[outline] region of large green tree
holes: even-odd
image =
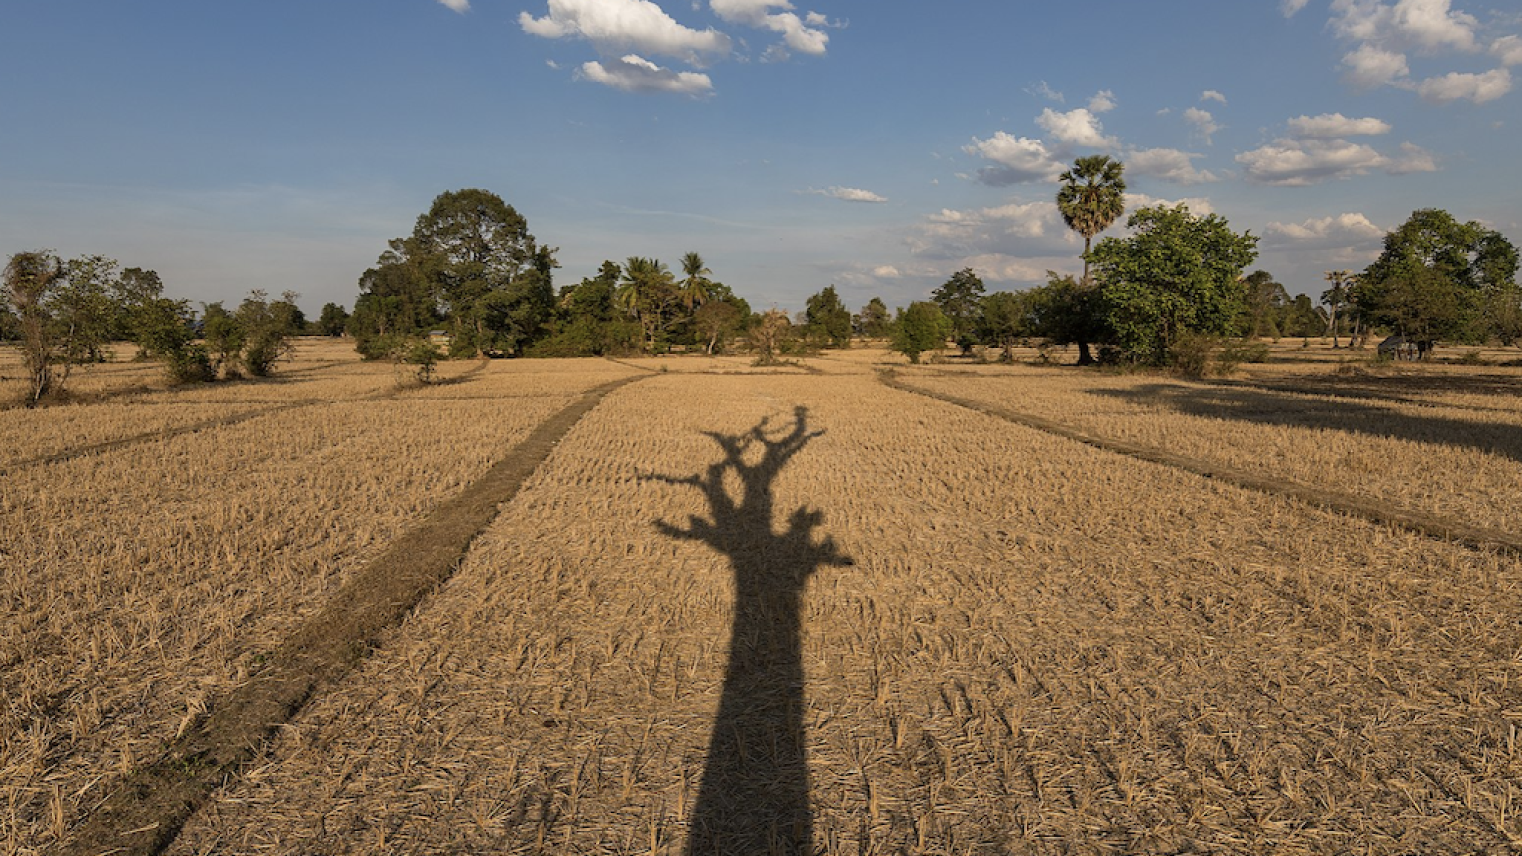
[[[427,212],[419,216],[410,236],[392,241],[375,266],[360,278],[361,293],[349,326],[362,352],[377,357],[388,351],[386,345],[426,331],[431,325],[445,321],[452,334],[451,355],[469,357],[480,351],[514,355],[542,332],[555,304],[552,277],[555,249],[538,245],[523,216],[494,193],[477,188],[440,193]]]
[[[980,277],[969,267],[956,272],[943,284],[932,293],[932,299],[951,324],[951,335],[965,352],[970,349],[975,342],[975,334],[981,315],[985,287]]]
[[[1419,350],[1425,355],[1437,341],[1475,341],[1493,332],[1495,300],[1517,286],[1518,250],[1502,235],[1476,222],[1461,223],[1442,209],[1423,209],[1415,211],[1401,226],[1386,235],[1382,254],[1358,277],[1350,299],[1370,323],[1385,326],[1417,343]]]
[[[807,299],[805,316],[809,335],[835,348],[844,348],[849,347],[852,329],[851,314],[840,299],[832,284]]]
[[[1139,209],[1127,221],[1134,234],[1124,239],[1106,238],[1092,252],[1103,311],[1117,347],[1125,359],[1151,364],[1165,364],[1172,356],[1173,345],[1185,334],[1223,335],[1231,333],[1246,304],[1246,285],[1241,273],[1256,257],[1256,236],[1234,233],[1225,219],[1213,214],[1198,218],[1183,204],[1174,207],[1158,206]]]
[[[990,294],[983,300],[980,333],[984,341],[997,345],[1002,349],[1002,361],[1013,362],[1013,347],[1017,340],[1032,335],[1035,329],[1034,292],[1015,293],[1002,291]]]
[[[873,297],[862,309],[853,321],[860,335],[866,338],[881,338],[887,336],[891,328],[892,318],[886,305],[880,297]]]
[[[938,304],[928,301],[915,301],[906,309],[900,309],[893,325],[892,348],[906,355],[912,363],[918,364],[924,352],[941,348],[952,331],[952,323],[945,315]]]

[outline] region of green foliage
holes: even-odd
[[[241,334],[242,348],[238,359],[244,370],[254,377],[265,377],[271,373],[275,362],[290,352],[289,333],[296,326],[296,319],[293,312],[297,295],[293,292],[285,292],[280,301],[269,301],[265,292],[256,289],[240,305],[231,318]]]
[[[1031,291],[1029,297],[1034,335],[1045,337],[1053,345],[1079,344],[1080,350],[1079,365],[1092,365],[1095,361],[1089,349],[1091,343],[1108,341],[1111,336],[1098,289],[1092,285],[1075,280],[1071,275],[1062,275],[1049,271],[1047,284]]]
[[[322,307],[319,317],[315,325],[315,332],[319,335],[333,337],[342,336],[350,319],[350,315],[340,304],[329,302]]]
[[[876,339],[885,337],[889,334],[892,322],[892,318],[887,307],[879,297],[873,297],[863,308],[853,321],[857,331],[864,338]]]
[[[8,261],[3,276],[3,299],[16,319],[24,365],[29,381],[28,404],[35,404],[61,386],[62,381],[54,377],[53,366],[61,357],[58,332],[50,303],[67,274],[63,262],[49,250],[16,253]]]
[[[1036,334],[1035,296],[1033,292],[1014,293],[1001,291],[988,295],[983,301],[979,334],[985,342],[999,346],[1002,350],[1002,361],[1013,362],[1013,348],[1016,340]]]
[[[943,347],[953,328],[951,322],[936,303],[925,301],[915,301],[905,310],[900,310],[895,320],[892,342],[893,349],[906,355],[912,363],[918,364],[922,353]]]
[[[834,348],[844,348],[849,347],[852,329],[850,312],[840,299],[833,285],[807,299],[805,317],[810,338]]]
[[[725,300],[714,300],[700,306],[693,315],[694,326],[705,339],[705,353],[710,355],[722,352],[724,341],[738,333],[742,326],[744,320],[741,310],[735,303]]]
[[[1475,222],[1460,223],[1441,208],[1416,210],[1405,223],[1385,236],[1383,253],[1358,277],[1350,298],[1371,324],[1386,326],[1397,334],[1429,346],[1438,341],[1477,341],[1498,332],[1497,321],[1506,324],[1505,294],[1514,287],[1518,263],[1517,249],[1502,235]]]
[[[965,351],[970,350],[982,311],[982,301],[985,290],[982,280],[968,267],[956,272],[941,286],[933,292],[932,299],[951,324],[951,335]]]
[[[397,351],[397,358],[400,363],[413,367],[418,381],[426,384],[432,382],[436,365],[444,356],[437,346],[427,337],[415,337],[407,340]]]
[[[1123,359],[1159,366],[1172,360],[1171,350],[1184,334],[1229,335],[1246,306],[1246,287],[1240,275],[1256,256],[1256,236],[1232,233],[1225,219],[1213,214],[1198,218],[1183,205],[1173,207],[1159,206],[1137,210],[1127,221],[1134,234],[1126,239],[1107,238],[1092,251],[1103,314]]]
[[[1072,167],[1060,176],[1061,186],[1056,197],[1057,207],[1068,227],[1084,237],[1084,269],[1081,283],[1089,284],[1089,252],[1092,238],[1107,228],[1124,213],[1126,184],[1123,177],[1124,167],[1122,163],[1102,154],[1078,158]]]

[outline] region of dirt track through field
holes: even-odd
[[[161,759],[133,773],[118,790],[105,799],[57,852],[63,856],[154,854],[166,847],[207,795],[259,755],[267,739],[320,689],[330,685],[355,665],[379,633],[400,621],[430,591],[450,576],[476,535],[490,523],[570,428],[612,391],[639,378],[624,378],[596,387],[554,415],[462,493],[437,508],[344,586],[323,610],[299,628],[270,655],[266,669],[211,706],[211,714],[173,743]]]
[[[974,400],[918,388],[893,371],[878,372],[880,380],[889,387],[939,400],[1079,442],[1107,451],[1171,467],[1252,490],[1289,497],[1320,508],[1406,529],[1428,537],[1456,542],[1479,549],[1492,549],[1522,555],[1522,540],[1511,533],[1491,528],[1474,526],[1440,516],[1400,509],[1350,493],[1325,489],[1251,473],[1240,469],[1172,453],[1164,450],[1098,435],[1046,418]]]

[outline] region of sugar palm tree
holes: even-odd
[[[682,258],[681,263],[684,277],[680,285],[680,295],[686,309],[690,312],[696,305],[700,306],[706,302],[709,296],[708,291],[710,283],[706,276],[712,273],[705,265],[700,253],[688,252]]]
[[[1085,241],[1083,283],[1086,287],[1089,282],[1089,254],[1092,238],[1107,228],[1125,212],[1124,193],[1127,185],[1122,177],[1124,164],[1103,154],[1077,158],[1073,166],[1060,176],[1062,184],[1057,194],[1056,204],[1067,226],[1082,235]]]

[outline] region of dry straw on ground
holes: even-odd
[[[283,732],[269,761],[233,784],[192,821],[172,853],[672,853],[682,851],[702,814],[703,785],[725,673],[740,568],[796,565],[807,583],[798,606],[803,680],[756,690],[756,706],[800,702],[807,775],[788,766],[789,745],[753,746],[754,760],[807,787],[808,815],[779,827],[732,800],[739,831],[777,850],[804,825],[822,853],[1305,853],[1504,852],[1522,837],[1516,721],[1522,718],[1522,568],[1516,560],[1422,539],[1090,448],[881,385],[843,361],[834,377],[724,377],[672,373],[614,393],[573,431],[476,546],[459,573],[338,690],[317,701]],[[779,444],[799,417],[812,435],[765,485],[765,515],[735,515],[711,489],[717,472],[735,503],[748,496],[717,439],[759,435]],[[774,638],[737,639],[762,654]],[[763,443],[750,444],[742,460],[758,464]]]

